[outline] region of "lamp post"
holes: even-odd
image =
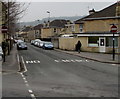
[[[115,34],[117,31],[117,26],[116,28],[115,24],[110,24],[112,25],[111,28],[111,33],[113,33],[113,62],[115,59],[115,44],[114,46],[115,40]]]
[[[50,23],[50,12],[48,11],[47,12],[49,15],[48,20]]]

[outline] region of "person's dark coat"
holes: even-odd
[[[78,41],[78,43],[76,45],[76,51],[80,50],[82,45],[80,41]]]

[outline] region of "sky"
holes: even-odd
[[[41,0],[37,1],[39,0],[34,0],[34,3],[33,0],[29,0],[29,2],[26,1],[28,0],[24,1],[26,0],[23,1],[27,3],[26,4],[30,3],[30,4],[27,10],[24,14],[24,16],[25,17],[21,18],[20,22],[28,22],[38,20],[42,20],[44,18],[48,18],[50,14],[50,17],[68,16],[79,16],[88,15],[89,10],[93,9],[94,7],[95,11],[103,10],[102,9],[107,7],[115,3],[116,2],[118,1],[116,0],[100,0],[100,2],[97,1],[99,0],[88,0],[90,1],[84,0],[84,2],[79,0],[79,3],[78,0],[74,0],[70,1],[71,0],[65,0],[64,1],[65,2],[58,1],[51,0],[48,2],[44,2],[48,0],[41,1]],[[51,13],[47,13],[48,10]]]

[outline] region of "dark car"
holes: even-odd
[[[23,49],[27,50],[27,46],[25,42],[20,42],[17,44],[17,48],[18,50]]]
[[[44,42],[43,45],[43,49],[54,49],[53,43],[49,42]]]

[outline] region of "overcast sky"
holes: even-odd
[[[49,14],[46,12],[48,11],[50,12],[50,17],[68,16],[79,16],[88,15],[88,12],[89,10],[94,8],[97,11],[101,10],[106,7],[107,7],[115,3],[116,2],[118,1],[116,0],[112,0],[113,1],[111,2],[107,2],[107,0],[100,0],[102,1],[106,1],[104,2],[96,2],[96,1],[94,2],[91,0],[92,2],[88,2],[85,0],[83,0],[87,2],[71,2],[72,1],[68,2],[69,1],[65,2],[52,2],[54,1],[50,2],[39,2],[35,0],[33,1],[35,2],[31,1],[27,11],[26,12],[24,16],[20,21],[25,22],[27,22],[37,20],[39,19],[40,20],[43,18],[45,18],[49,16]],[[75,0],[71,0],[73,1]],[[108,0],[110,1],[112,1],[110,0]]]

